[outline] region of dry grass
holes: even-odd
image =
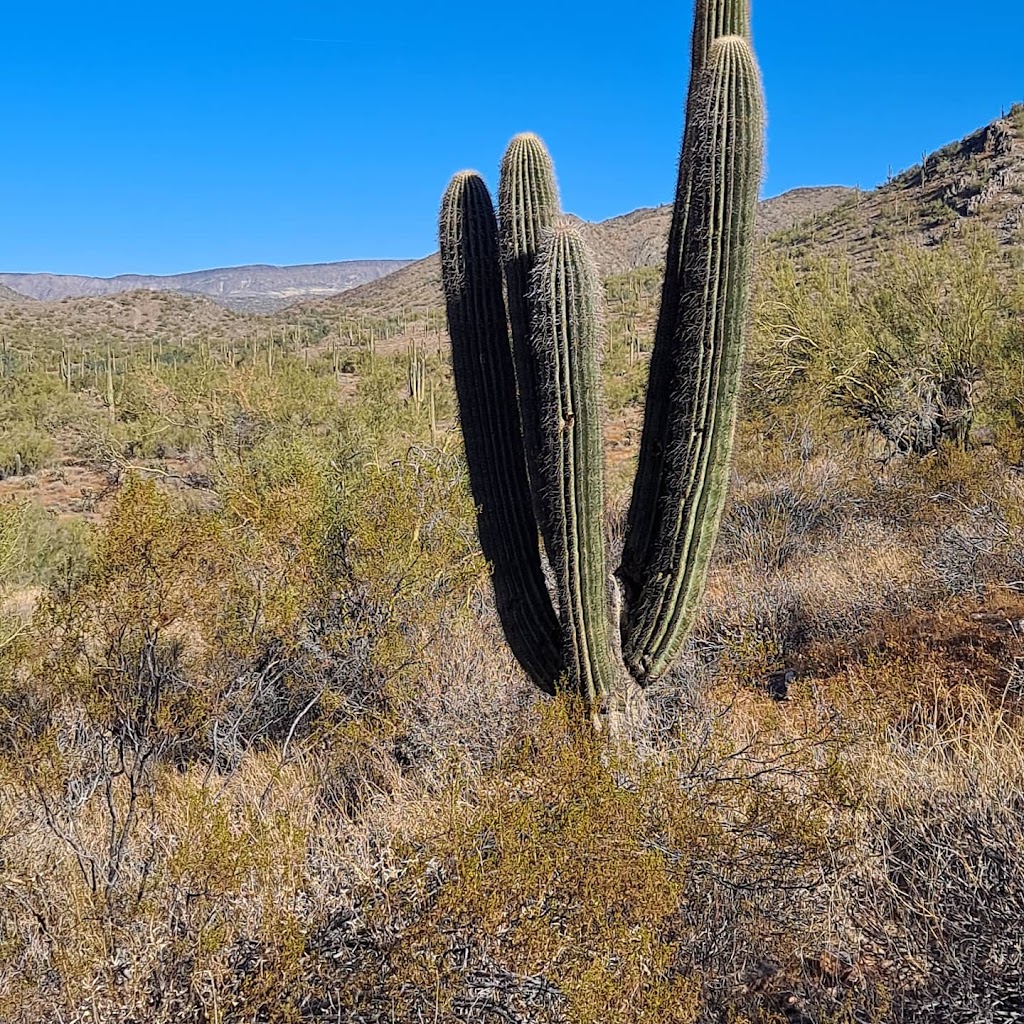
[[[518,677],[504,653],[476,564],[454,578],[449,544],[469,546],[464,507],[422,461],[380,479],[362,537],[364,642],[300,624],[314,611],[293,587],[273,599],[280,625],[302,640],[285,656],[293,694],[225,681],[213,720],[235,728],[233,746],[199,730],[186,747],[167,745],[188,723],[172,717],[154,733],[126,732],[111,715],[110,690],[56,686],[53,657],[79,657],[52,637],[22,637],[18,659],[6,658],[3,707],[9,726],[0,762],[0,1018],[12,1021],[644,1021],[1009,1021],[1018,1010],[1024,961],[1016,938],[1024,894],[1020,794],[1024,779],[1024,598],[1015,588],[1020,533],[992,534],[969,565],[975,585],[966,592],[936,567],[936,545],[981,505],[1013,522],[1017,477],[952,456],[943,466],[876,466],[869,451],[825,452],[783,446],[741,466],[701,629],[676,675],[653,688],[629,746],[611,750],[580,729],[572,705],[540,699]],[[203,543],[182,562],[172,534],[199,530],[211,511],[181,509],[162,527],[167,498],[146,505],[166,591],[145,591],[182,659],[167,692],[180,709],[193,684],[214,685],[228,609],[206,610]],[[116,570],[102,592],[107,616],[140,607],[125,542],[139,528],[120,518],[110,526]],[[214,594],[234,594],[254,568],[269,582],[284,568],[272,546],[223,551]],[[286,479],[251,526],[270,544],[282,514],[321,515]],[[317,531],[295,525],[288,575],[315,572]],[[782,704],[766,693],[766,673],[785,665],[797,673]],[[338,650],[349,674],[322,679],[325,663],[310,643]],[[434,515],[423,518],[408,498],[432,478]],[[413,520],[432,523],[432,534],[409,545]],[[237,718],[238,699],[258,702],[259,716]],[[273,725],[275,707],[290,709],[284,727]],[[922,500],[930,494],[958,494],[958,502]],[[241,491],[228,507],[251,508]]]
[[[700,623],[677,671],[650,689],[625,744],[598,744],[570,702],[540,698],[513,668],[494,617],[453,435],[453,403],[425,266],[404,271],[362,293],[368,312],[338,319],[336,303],[310,305],[268,322],[207,309],[173,366],[147,355],[150,339],[169,336],[191,299],[50,309],[37,326],[15,317],[20,417],[46,439],[55,418],[78,429],[47,468],[0,482],[0,870],[0,1021],[151,1024],[308,1021],[718,1024],[1014,1021],[1022,1015],[1024,906],[1024,494],[1013,418],[993,404],[986,427],[1000,445],[896,459],[859,423],[809,400],[747,401],[730,501]],[[608,282],[609,533],[618,536],[639,429],[643,368],[628,348],[629,333],[650,334],[657,276],[642,270]],[[122,351],[116,423],[90,379],[59,387],[54,342],[77,316],[76,344],[97,344],[108,319]],[[402,348],[426,340],[438,401],[438,436],[427,443],[427,412],[403,394]],[[41,509],[29,542],[1,543],[26,499]],[[69,544],[51,531],[86,519],[95,524]],[[623,225],[642,251],[645,216]],[[175,437],[147,438],[173,421]]]

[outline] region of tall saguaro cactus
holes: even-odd
[[[443,198],[441,218],[442,273],[452,347],[455,381],[472,491],[479,508],[478,529],[484,554],[491,564],[497,609],[506,637],[518,661],[539,686],[551,692],[562,673],[560,630],[544,580],[516,398],[515,377],[503,295],[496,220],[488,190],[479,175],[465,171],[454,177]]]
[[[503,158],[499,186],[499,214],[502,263],[505,280],[523,438],[534,505],[549,556],[553,558],[552,550],[553,540],[540,504],[545,478],[541,468],[541,428],[539,402],[538,360],[534,356],[531,335],[535,311],[530,300],[532,278],[541,250],[544,233],[552,226],[559,213],[559,202],[552,161],[540,138],[525,132],[512,139]]]
[[[560,219],[551,161],[535,135],[516,136],[503,159],[498,230],[492,200],[479,176],[465,171],[453,179],[442,204],[440,227],[442,268],[462,426],[483,551],[490,561],[499,616],[514,654],[533,679],[549,692],[565,684],[598,710],[628,675],[643,686],[668,671],[693,623],[704,589],[727,490],[749,303],[756,203],[761,171],[764,122],[760,80],[750,41],[750,0],[696,0],[685,126],[647,394],[641,446],[621,566],[609,576],[604,540],[599,364],[600,328],[598,288],[594,266],[579,233]],[[557,615],[544,580],[537,533],[541,533],[557,595]]]
[[[546,487],[541,497],[543,532],[548,538],[548,555],[555,578],[562,632],[562,649],[567,672],[583,696],[594,704],[613,689],[615,678],[609,654],[605,546],[603,532],[603,450],[600,427],[598,347],[598,277],[582,238],[571,226],[561,222],[554,227],[532,277],[533,314],[532,345],[537,376],[540,447],[539,469]]]

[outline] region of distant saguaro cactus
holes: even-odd
[[[706,581],[726,495],[749,305],[756,202],[761,172],[764,122],[760,78],[750,43],[750,0],[698,0],[694,23],[691,78],[658,322],[653,346],[640,454],[621,566],[609,575],[605,554],[599,376],[600,319],[597,275],[581,235],[560,217],[551,161],[537,136],[517,135],[502,162],[498,219],[484,182],[474,171],[456,174],[443,199],[440,221],[441,260],[460,416],[483,551],[490,561],[499,614],[512,650],[532,678],[549,693],[564,685],[582,696],[600,720],[610,697],[630,677],[643,686],[668,671],[692,625]],[[541,533],[557,592],[557,615],[545,585],[538,537]]]

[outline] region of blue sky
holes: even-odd
[[[294,0],[286,4],[216,2],[11,3],[4,15],[5,59],[1,64],[0,270],[90,274],[167,273],[252,262],[293,263],[363,258],[418,257],[434,250],[437,201],[452,172],[474,166],[493,183],[506,139],[521,129],[540,132],[555,157],[565,208],[587,219],[600,219],[669,200],[673,186],[687,69],[691,5],[653,0],[600,7],[590,0],[520,0],[519,4]],[[1024,95],[1024,7],[1019,0],[976,0],[968,12],[950,0],[825,0],[753,0],[755,43],[765,79],[769,117],[765,196],[803,185],[840,183],[870,187],[921,155],[991,120]]]

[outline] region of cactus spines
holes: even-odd
[[[503,593],[536,604],[528,624],[503,622],[516,655],[535,679],[564,664],[565,682],[595,710],[611,710],[607,697],[629,678],[646,685],[668,670],[695,619],[726,497],[749,301],[756,203],[760,181],[764,119],[759,75],[750,44],[750,0],[697,0],[692,44],[693,64],[659,315],[652,353],[644,425],[621,566],[608,579],[603,524],[598,353],[599,324],[596,276],[579,233],[557,218],[557,201],[550,161],[536,136],[516,136],[503,162],[500,188],[501,256],[507,290],[511,340],[498,276],[493,206],[478,175],[456,175],[442,204],[441,254],[456,382],[473,492],[479,506],[481,543],[492,562],[500,613]],[[538,520],[558,593],[557,621],[539,574]],[[525,635],[544,644],[544,674],[526,662]],[[498,524],[514,523],[517,539],[498,554]]]
[[[543,487],[543,475],[540,471],[540,429],[537,396],[536,364],[531,351],[531,324],[532,308],[529,298],[532,274],[538,258],[544,232],[551,227],[559,213],[559,200],[552,161],[541,139],[533,133],[521,133],[511,140],[503,157],[499,182],[499,212],[501,260],[508,295],[508,317],[510,323],[524,445],[535,511],[540,521],[546,547],[550,540],[537,498]]]
[[[490,564],[498,614],[513,654],[535,682],[551,693],[562,672],[561,631],[544,581],[534,508],[529,487],[516,394],[515,377],[499,260],[497,225],[490,195],[480,175],[469,171],[455,175],[443,198],[439,226],[442,277],[452,346],[452,361],[472,493],[478,508],[478,527],[483,554]]]
[[[691,205],[682,242],[682,274],[677,324],[672,340],[672,391],[659,397],[669,408],[662,467],[653,513],[647,557],[640,576],[640,589],[632,594],[629,623],[624,639],[624,656],[632,674],[640,681],[656,678],[667,669],[692,624],[702,592],[725,501],[733,440],[753,262],[753,232],[762,161],[763,107],[759,74],[749,44],[739,36],[716,39],[698,83],[686,173],[691,183]]]
[[[708,60],[711,47],[716,39],[726,36],[739,36],[751,42],[751,0],[697,0],[691,46],[690,99],[694,98],[699,91],[695,86],[696,80]]]
[[[670,409],[665,397],[675,389],[675,337],[679,322],[679,308],[685,257],[683,241],[691,208],[692,182],[688,173],[688,154],[694,145],[690,137],[695,128],[699,113],[694,109],[700,90],[700,76],[706,66],[710,49],[715,39],[723,35],[750,37],[750,0],[696,0],[691,48],[690,84],[686,103],[684,133],[678,168],[676,188],[668,239],[659,313],[651,357],[640,452],[630,506],[620,575],[627,591],[636,593],[647,564],[663,470]]]
[[[615,679],[608,638],[607,573],[603,527],[603,453],[600,410],[598,279],[581,234],[567,222],[559,221],[549,233],[533,274],[533,352],[537,373],[541,452],[540,469],[547,484],[541,500],[551,543],[548,552],[557,586],[565,665],[575,688],[590,705],[599,706],[611,693]]]

